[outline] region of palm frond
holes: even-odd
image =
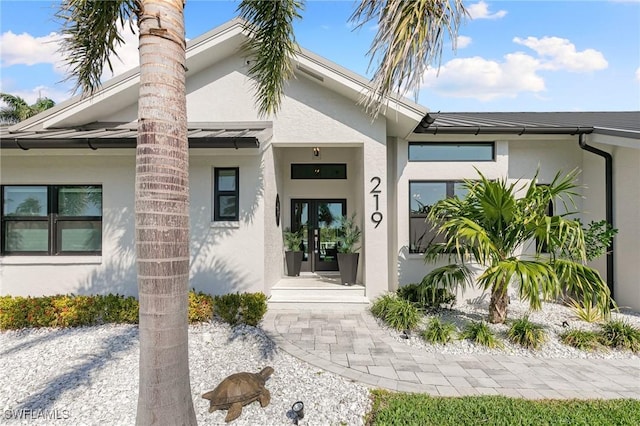
[[[439,66],[444,39],[447,32],[455,47],[455,42],[461,20],[467,13],[461,0],[362,0],[350,18],[350,22],[354,23],[356,28],[361,28],[371,21],[377,23],[378,30],[368,53],[370,59],[369,68],[376,63],[376,68],[372,80],[372,91],[363,102],[367,110],[375,117],[384,106],[384,102],[392,92],[406,93],[409,89],[417,91],[428,66],[435,63]]]
[[[570,294],[575,295],[586,303],[590,303],[601,311],[606,318],[610,315],[611,306],[616,306],[610,295],[610,291],[607,285],[601,277],[598,271],[581,263],[566,259],[562,259],[558,258],[553,261],[552,265],[560,281]]]
[[[60,50],[67,57],[66,62],[69,67],[69,79],[75,80],[74,92],[80,90],[84,93],[93,93],[100,85],[100,80],[105,64],[113,71],[110,59],[111,54],[117,56],[116,48],[125,41],[118,31],[118,22],[124,27],[124,22],[129,21],[131,26],[133,16],[138,13],[138,0],[130,0],[93,1],[88,0],[64,0],[55,16],[62,21],[63,26],[61,31],[63,35]]]
[[[303,9],[303,2],[295,0],[273,0],[269,1],[255,0],[243,0],[238,7],[239,15],[248,22],[246,28],[249,32],[250,36],[243,47],[254,56],[249,69],[249,74],[256,79],[257,101],[259,113],[263,115],[276,113],[280,106],[287,80],[293,76],[293,68],[291,59],[299,49],[294,37],[293,24],[294,19],[301,17],[299,11]]]
[[[542,300],[557,297],[560,293],[560,288],[558,284],[558,279],[552,267],[547,262],[537,261],[523,260],[515,258],[509,258],[498,262],[484,271],[484,272],[478,279],[479,284],[485,289],[501,288],[506,290],[506,287],[513,281],[517,281],[521,300],[528,300],[532,309],[540,309]]]
[[[443,288],[455,293],[456,289],[459,288],[464,291],[467,287],[473,284],[472,274],[469,268],[463,264],[450,264],[441,267],[435,268],[423,278],[419,286],[423,289],[431,288],[432,289]],[[435,291],[428,294],[431,294],[435,297]],[[423,294],[427,294],[426,290],[421,293]]]

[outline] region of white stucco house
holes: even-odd
[[[274,117],[261,118],[256,111],[252,82],[247,73],[249,59],[238,49],[246,36],[239,20],[233,20],[189,42],[187,53],[187,107],[189,126],[191,205],[191,287],[212,294],[258,290],[275,297],[278,289],[287,288],[301,298],[315,287],[305,285],[310,278],[337,271],[334,239],[338,216],[355,214],[363,231],[358,276],[357,297],[363,302],[406,283],[419,281],[429,270],[420,253],[427,238],[419,206],[455,194],[459,181],[477,176],[476,168],[490,178],[531,179],[539,168],[539,184],[548,183],[558,170],[582,169],[583,198],[579,200],[583,222],[609,218],[620,231],[616,238],[614,255],[595,263],[612,288],[618,304],[640,310],[640,283],[636,269],[640,258],[640,112],[572,113],[431,113],[424,107],[401,97],[390,99],[386,111],[373,121],[357,102],[368,87],[368,80],[303,49],[294,61],[296,78],[288,84],[280,112]],[[15,126],[1,129],[0,149],[1,214],[0,295],[22,295],[114,293],[137,295],[134,246],[134,183],[138,82],[138,70],[134,69],[110,81],[91,97],[76,97]],[[286,279],[282,231],[288,227],[305,229],[303,276]]]

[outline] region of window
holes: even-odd
[[[462,198],[466,196],[466,189],[463,185],[463,182],[455,181],[409,181],[410,201],[409,226],[410,235],[409,240],[409,249],[411,253],[423,253],[430,244],[436,242],[440,243],[445,241],[445,235],[436,235],[438,229],[425,219],[431,208],[436,202],[445,198],[456,196]]]
[[[409,161],[494,161],[495,157],[495,146],[493,142],[481,143],[437,143],[415,142],[409,142]]]
[[[316,164],[312,163],[310,164],[291,164],[291,179],[347,179],[347,169],[346,164]]]
[[[214,168],[214,221],[239,221],[239,168]]]
[[[1,229],[2,241],[1,250],[3,255],[101,255],[102,235],[102,187],[95,185],[84,186],[74,185],[49,186],[45,185],[2,186],[2,220]]]

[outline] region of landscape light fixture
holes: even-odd
[[[304,405],[302,401],[298,401],[293,404],[292,409],[292,410],[296,417],[296,419],[303,419],[304,417]]]
[[[313,157],[319,158],[320,156],[320,148],[318,147],[314,147],[313,150]]]

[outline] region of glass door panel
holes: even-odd
[[[303,242],[301,246],[303,253],[303,261],[301,271],[337,271],[337,240],[340,221],[340,217],[346,214],[346,200],[316,200],[312,199],[300,200],[293,199],[292,204],[292,223],[291,229],[295,231],[302,229],[303,233]]]

